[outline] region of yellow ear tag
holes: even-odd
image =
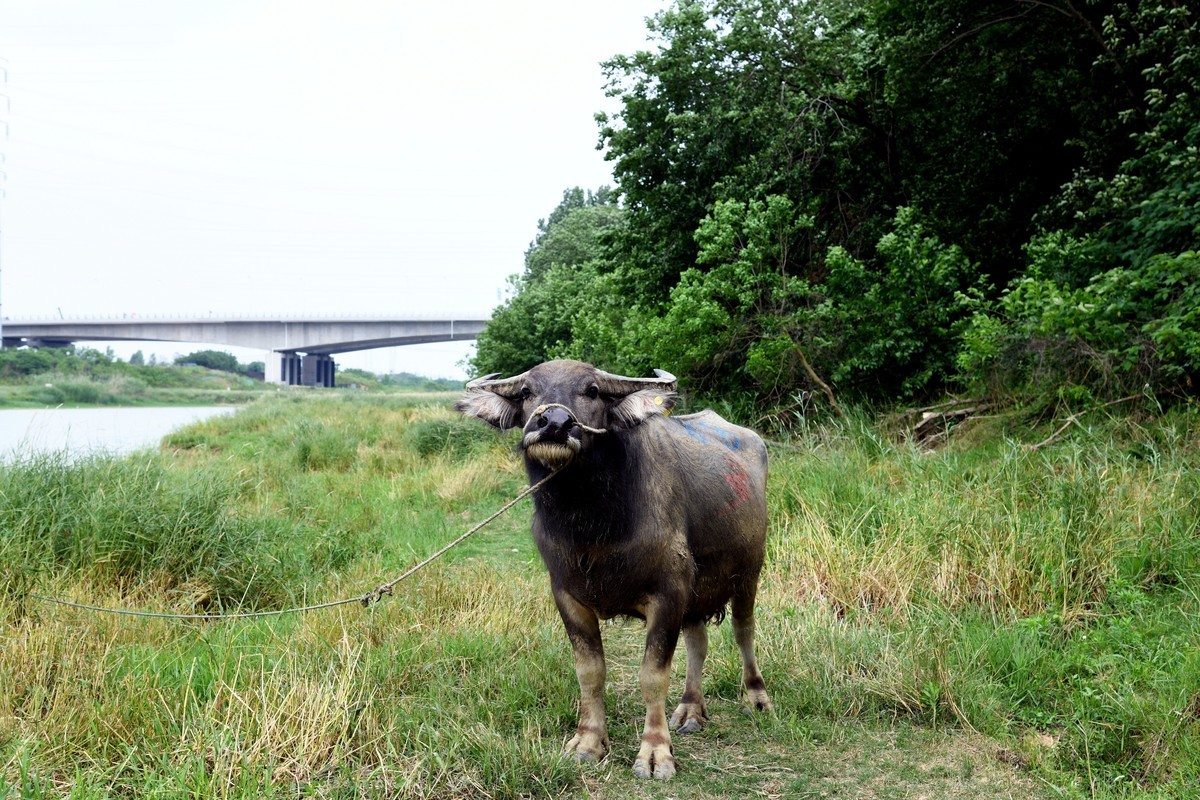
[[[664,405],[664,401],[662,396],[655,396],[654,401],[655,405],[660,406]],[[666,416],[669,416],[672,410],[668,408],[664,409],[662,413]]]

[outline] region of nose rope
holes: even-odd
[[[531,420],[543,414],[548,410],[552,408],[559,408],[564,410],[568,415],[573,424],[579,427],[584,431],[595,435],[599,435],[607,433],[606,429],[587,426],[579,421],[572,409],[565,405],[558,403],[549,403],[541,405],[534,410]]]

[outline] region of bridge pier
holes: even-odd
[[[264,380],[269,383],[285,385],[299,385],[301,381],[301,370],[302,366],[301,357],[294,353],[282,353],[275,351],[268,351],[264,363]]]
[[[301,376],[301,383],[306,386],[316,386],[330,388],[335,387],[335,362],[331,356],[323,354],[308,354],[303,357]]]
[[[302,356],[295,353],[282,353],[275,351],[268,351],[264,360],[265,370],[264,378],[266,382],[284,385],[299,385],[332,388],[336,385],[335,377],[336,367],[334,359],[326,354],[310,354]]]

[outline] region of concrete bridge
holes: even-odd
[[[266,380],[291,385],[333,386],[335,369],[333,354],[410,344],[474,339],[489,321],[488,314],[440,315],[345,315],[285,317],[279,315],[147,317],[134,316],[77,318],[7,319],[3,321],[3,346],[60,347],[83,341],[164,341],[221,344],[265,350]]]

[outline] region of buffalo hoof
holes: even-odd
[[[644,779],[653,778],[666,781],[675,775],[676,767],[672,749],[669,743],[653,744],[643,740],[641,748],[636,759],[633,764],[633,771],[636,776]]]
[[[681,734],[688,734],[698,732],[704,728],[708,721],[706,706],[702,703],[680,703],[672,715],[669,724],[672,729]]]
[[[564,754],[572,757],[580,763],[599,762],[606,754],[609,747],[605,737],[599,736],[591,732],[579,732],[565,745]]]
[[[673,757],[669,757],[663,761],[648,761],[644,759],[637,759],[633,765],[633,772],[637,777],[645,779],[653,778],[661,780],[669,780],[675,775],[676,771]]]
[[[743,701],[746,707],[753,710],[762,711],[769,711],[773,710],[773,705],[765,689],[748,689],[743,697]]]

